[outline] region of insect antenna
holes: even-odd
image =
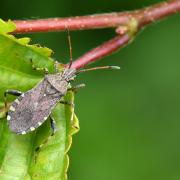
[[[73,59],[72,58],[72,46],[70,33],[68,27],[66,27],[67,32],[68,34],[68,38],[69,50],[69,54],[70,58],[69,67],[68,67],[70,70],[72,63]]]
[[[77,74],[84,72],[96,70],[103,69],[116,69],[116,70],[121,68],[118,66],[101,66],[99,67],[95,67],[86,69],[82,69],[77,71]]]

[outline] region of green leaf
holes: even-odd
[[[51,130],[49,120],[46,121],[42,126],[32,133],[25,135],[16,135],[10,132],[5,118],[2,119],[4,112],[3,93],[8,89],[16,89],[22,91],[27,91],[40,81],[43,77],[43,72],[39,72],[32,70],[30,60],[32,59],[36,67],[46,67],[52,74],[54,70],[54,60],[49,56],[53,53],[50,49],[28,44],[30,40],[29,38],[25,38],[17,39],[13,36],[6,33],[12,32],[15,25],[10,21],[6,23],[0,20],[0,80],[1,84],[0,93],[0,160],[0,179],[6,180],[35,179],[44,179],[42,180],[51,179],[55,180],[58,179],[65,180],[68,166],[69,163],[67,153],[71,145],[72,139],[72,135],[79,130],[79,126],[77,118],[74,113],[74,108],[68,105],[64,105],[58,104],[52,113],[52,115],[56,121],[57,131],[54,136],[51,136]],[[65,99],[71,102],[74,102],[74,96],[72,92],[70,92],[66,95]],[[8,99],[10,103],[14,98],[12,97]],[[39,150],[36,149],[40,146]]]
[[[0,19],[0,32],[1,34],[6,33],[4,34],[11,32],[13,32],[16,28],[15,24],[11,21],[9,20],[8,22],[4,22],[4,21]]]

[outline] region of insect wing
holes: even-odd
[[[9,110],[7,118],[11,131],[16,133],[17,134],[26,134],[26,133],[34,130],[38,127],[47,119],[51,112],[51,111],[61,98],[63,96],[61,93],[51,86],[48,81],[44,79],[44,80],[40,82],[37,86],[23,94],[14,101],[10,107]]]

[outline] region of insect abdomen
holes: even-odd
[[[13,102],[9,110],[7,118],[9,126],[11,130],[12,131],[17,134],[25,134],[36,129],[38,127],[47,119],[51,112],[51,111],[59,101],[64,94],[63,94],[56,89],[45,79],[44,79],[35,87],[19,97]]]

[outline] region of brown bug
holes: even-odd
[[[62,97],[66,95],[68,88],[70,82],[81,72],[98,69],[108,69],[106,68],[115,69],[120,69],[116,66],[109,66],[99,67],[88,69],[78,70],[71,68],[72,60],[71,44],[70,40],[70,36],[68,34],[68,38],[70,47],[70,65],[61,72],[57,72],[57,70],[55,74],[47,74],[47,69],[46,71],[45,68],[46,74],[43,80],[30,90],[24,93],[14,90],[7,90],[4,95],[6,99],[7,94],[15,95],[19,96],[11,105],[8,112],[7,117],[8,124],[11,131],[17,134],[25,134],[29,132],[33,131],[46,121],[49,116],[51,117],[51,126],[54,133],[55,129],[55,122],[50,115],[52,110],[56,105],[57,103],[61,101]],[[74,89],[85,86],[82,84],[73,88]],[[5,106],[7,106],[6,100],[5,102]],[[41,69],[39,68],[34,68],[35,69]],[[71,88],[68,90],[73,90]]]

